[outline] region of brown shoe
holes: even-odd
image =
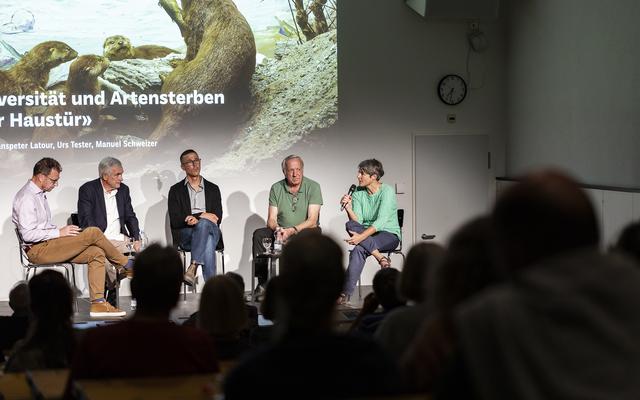
[[[113,306],[104,300],[103,302],[99,302],[91,303],[90,312],[90,317],[122,317],[126,316],[126,312],[119,309]]]
[[[198,264],[192,263],[191,264],[187,269],[186,273],[184,275],[183,279],[185,283],[189,286],[193,286],[195,282],[196,278]]]

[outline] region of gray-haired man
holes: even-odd
[[[133,246],[135,251],[140,251],[140,236],[139,223],[132,206],[129,189],[122,181],[124,171],[121,163],[118,159],[111,157],[106,157],[100,161],[98,168],[99,178],[86,183],[80,187],[77,207],[79,227],[84,228],[92,226],[98,227],[117,249],[123,252],[128,251],[125,245],[129,238],[134,238]],[[113,289],[115,281],[115,270],[107,267],[107,288]],[[125,271],[120,271],[122,277]],[[110,290],[110,294],[114,293]]]

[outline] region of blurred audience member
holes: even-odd
[[[428,314],[427,301],[429,281],[433,270],[437,267],[444,255],[444,248],[438,244],[421,242],[413,246],[408,253],[398,283],[398,292],[401,298],[407,299],[408,307],[401,307],[390,312],[381,323],[375,333],[375,338],[388,353],[395,359],[399,359],[415,336]]]
[[[198,317],[198,326],[208,333],[213,340],[218,358],[222,361],[234,360],[251,348],[246,332],[248,319],[242,292],[236,281],[229,277],[224,275],[210,278],[205,284],[201,294]]]
[[[73,296],[71,288],[63,275],[55,270],[46,270],[34,276],[29,282],[27,291],[23,286],[18,296],[14,295],[13,304],[19,308],[30,303],[22,298],[25,293],[29,293],[32,318],[26,338],[17,342],[14,349],[5,366],[5,372],[18,372],[28,370],[68,368],[75,345],[75,340],[72,327],[73,305]]]
[[[640,221],[636,221],[626,226],[622,231],[618,240],[613,248],[614,251],[625,254],[633,259],[636,263],[640,263]]]
[[[380,324],[385,318],[389,312],[406,304],[406,300],[400,298],[397,287],[400,275],[400,271],[394,268],[389,267],[378,270],[373,278],[373,292],[365,297],[363,306],[358,316],[352,325],[350,331],[357,334],[368,336],[372,336]]]
[[[2,352],[1,356],[7,355],[19,339],[23,339],[26,335],[29,323],[29,295],[27,282],[21,280],[10,290],[9,297],[9,305],[13,312],[11,316],[0,316],[0,349]],[[4,361],[3,357],[0,361]]]
[[[260,305],[260,311],[264,319],[272,322],[273,323],[270,325],[259,326],[251,332],[251,344],[256,347],[264,344],[271,343],[277,323],[276,316],[276,307],[278,288],[280,279],[279,276],[274,276],[267,281],[265,289],[263,293],[263,299]]]
[[[251,355],[229,374],[224,386],[226,400],[257,398],[288,398],[299,397],[308,399],[351,398],[391,395],[399,391],[399,378],[393,364],[375,343],[363,338],[334,334],[336,301],[340,294],[345,280],[342,249],[331,239],[320,234],[293,236],[284,248],[281,259],[281,271],[275,313],[278,321],[275,344]]]
[[[258,310],[256,306],[252,304],[245,302],[245,307],[247,314],[248,319],[247,324],[246,330],[243,334],[248,338],[253,330],[258,326]],[[237,284],[240,289],[243,296],[243,302],[244,300],[244,292],[245,286],[244,281],[241,275],[237,273],[229,271],[224,274],[224,275],[230,278]],[[197,310],[196,312],[192,313],[188,319],[182,324],[185,326],[190,326],[194,327],[197,326],[198,312]]]
[[[496,275],[492,259],[492,234],[490,218],[481,216],[465,224],[452,235],[443,259],[434,272],[429,315],[417,332],[413,341],[407,348],[402,359],[403,374],[414,391],[423,392],[430,391],[443,374],[456,346],[452,321],[455,307],[497,281]]]
[[[245,306],[247,313],[248,320],[247,325],[248,330],[250,331],[254,329],[258,326],[258,310],[256,306],[252,304],[245,302]],[[245,288],[245,284],[244,280],[241,275],[233,271],[225,272],[225,275],[233,280],[237,284],[240,289],[244,300]]]
[[[177,304],[182,281],[182,264],[179,254],[172,248],[153,244],[140,253],[135,260],[134,267],[135,273],[131,282],[132,295],[137,301],[137,310],[131,319],[111,325],[95,328],[87,332],[75,355],[71,371],[71,379],[130,378],[150,376],[173,376],[181,374],[214,373],[218,371],[218,363],[211,338],[204,332],[198,329],[176,325],[169,321],[170,312]]]
[[[636,399],[640,390],[640,382],[635,375],[640,369],[640,313],[640,270],[631,262],[620,257],[601,254],[598,249],[599,233],[596,214],[589,198],[573,179],[558,171],[543,171],[526,176],[521,182],[508,189],[497,201],[493,212],[499,255],[513,276],[508,283],[489,290],[460,307],[456,314],[455,325],[460,351],[452,363],[452,374],[443,381],[442,397],[456,397],[460,387],[474,387],[474,397],[485,399],[607,398]]]

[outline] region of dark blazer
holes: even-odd
[[[79,190],[78,204],[77,206],[79,227],[84,228],[92,226],[97,227],[104,232],[107,227],[106,207],[104,197],[104,190],[99,178],[82,185]],[[139,239],[139,223],[135,213],[132,207],[129,189],[125,184],[122,183],[116,194],[116,200],[121,228],[121,233],[126,235],[135,239]]]
[[[174,244],[178,244],[177,240],[180,236],[177,236],[177,231],[190,226],[185,223],[185,218],[191,214],[191,207],[188,189],[183,178],[169,189],[168,200],[168,209]],[[218,225],[221,223],[223,214],[222,208],[221,195],[219,188],[216,184],[210,182],[203,178],[205,194],[205,206],[206,212],[213,213],[219,218]]]

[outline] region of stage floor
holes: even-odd
[[[88,298],[80,298],[78,301],[78,310],[74,315],[74,326],[79,329],[84,329],[115,322],[123,318],[91,318],[89,315],[90,304]],[[182,292],[177,307],[172,311],[171,318],[176,324],[182,324],[193,312],[197,311],[199,304],[199,294],[187,293],[186,300],[183,300]],[[338,322],[348,322],[354,319],[362,305],[362,301],[356,294],[350,303],[350,306],[338,306]],[[127,312],[127,316],[133,315],[135,311],[131,309],[131,297],[127,296],[120,296],[119,301],[119,308]],[[7,316],[12,314],[12,310],[9,306],[8,301],[0,301],[0,315]],[[362,299],[371,291],[371,286],[362,286]],[[259,308],[259,303],[255,303],[255,305]]]

